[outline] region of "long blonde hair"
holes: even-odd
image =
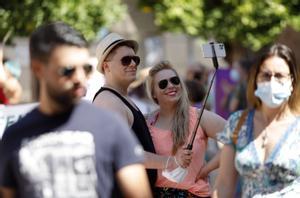
[[[163,70],[170,70],[174,71],[177,76],[179,77],[180,81],[180,85],[182,89],[182,92],[178,101],[178,104],[176,105],[176,109],[172,123],[172,132],[173,144],[172,153],[175,154],[178,148],[184,144],[187,140],[189,132],[189,107],[190,105],[188,97],[187,90],[184,83],[180,77],[177,72],[173,67],[168,61],[162,61],[151,68],[147,82],[147,92],[150,98],[157,104],[158,104],[158,100],[153,97],[154,89],[154,76],[159,72]]]

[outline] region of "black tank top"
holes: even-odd
[[[95,94],[93,101],[94,101],[98,94],[99,94],[103,91],[107,90],[114,94],[119,98],[120,98],[125,105],[130,109],[133,115],[134,119],[133,123],[131,128],[140,142],[146,152],[147,151],[153,153],[155,153],[155,149],[152,140],[149,130],[144,117],[140,110],[139,110],[135,108],[120,94],[116,91],[110,88],[106,87],[101,87],[99,91]],[[154,189],[155,184],[157,177],[157,171],[154,169],[146,169],[149,180],[152,190]]]

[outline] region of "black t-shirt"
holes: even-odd
[[[17,191],[17,195],[21,197],[72,197],[76,198],[93,197],[110,197],[113,184],[114,173],[124,167],[131,164],[142,163],[143,160],[142,149],[126,124],[118,117],[107,111],[98,109],[97,107],[82,101],[70,111],[59,115],[51,116],[44,115],[36,108],[18,122],[7,129],[4,134],[0,144],[0,186],[13,188]]]

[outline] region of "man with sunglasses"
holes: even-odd
[[[30,37],[30,57],[32,70],[39,82],[40,92],[40,101],[39,105],[18,122],[7,129],[0,143],[0,197],[29,197],[33,198],[40,197],[71,197],[75,198],[92,197],[110,198],[115,177],[127,197],[152,197],[143,163],[142,149],[124,121],[105,110],[97,108],[81,99],[85,92],[85,83],[92,66],[88,65],[89,54],[86,41],[80,33],[64,23],[57,22],[39,27]]]
[[[129,99],[127,90],[129,86],[136,78],[137,68],[140,62],[140,58],[136,54],[138,50],[138,43],[135,41],[126,39],[115,33],[111,33],[102,39],[99,43],[96,50],[96,55],[98,59],[98,70],[105,75],[105,84],[96,94],[93,101],[95,105],[106,108],[115,112],[122,116],[131,128],[139,140],[143,147],[145,152],[145,165],[147,169],[147,172],[151,187],[154,188],[157,176],[157,171],[153,169],[163,169],[167,163],[171,166],[175,166],[175,158],[170,158],[167,156],[162,156],[156,155],[152,140],[144,116],[135,104]],[[177,153],[178,157],[177,158],[180,164],[184,167],[188,165],[189,161],[186,156],[180,157],[189,151],[182,150]]]

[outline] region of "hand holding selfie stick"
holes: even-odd
[[[197,120],[196,125],[193,131],[191,140],[190,141],[186,149],[191,150],[192,150],[195,137],[201,120],[201,118],[203,114],[206,104],[211,88],[219,66],[214,47],[214,43],[212,42],[210,42],[210,44],[212,48],[212,54],[213,54],[212,58],[213,64],[215,68],[215,70],[213,74],[213,76],[210,82],[209,88],[206,93],[203,105],[202,105],[199,116]]]

